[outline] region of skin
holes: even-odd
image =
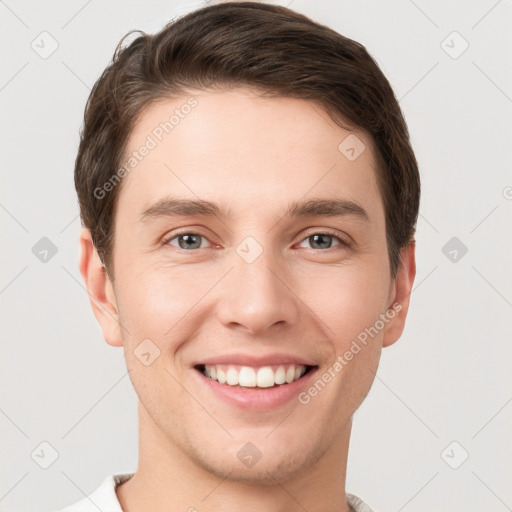
[[[382,348],[396,342],[403,330],[415,273],[414,242],[402,250],[397,278],[391,278],[386,242],[384,208],[376,180],[374,149],[371,138],[364,132],[354,131],[367,148],[355,161],[349,161],[337,147],[351,133],[336,125],[319,105],[293,98],[262,98],[251,88],[214,91],[191,91],[198,104],[124,179],[115,216],[114,284],[103,269],[87,228],[81,232],[81,271],[91,297],[91,305],[108,344],[124,348],[127,368],[139,399],[139,465],[133,478],[115,489],[124,511],[148,510],[251,511],[346,511],[345,478],[352,416],[367,395],[375,377]],[[191,365],[203,358],[238,352],[255,355],[282,352],[315,361],[320,376],[365,328],[372,326],[396,302],[402,309],[306,406],[294,399],[270,411],[241,410],[218,399],[200,381]],[[159,217],[140,223],[142,212],[150,205],[171,193],[176,198],[209,200],[230,211],[231,216]],[[356,215],[283,218],[289,202],[314,198],[347,198],[366,210],[367,221]],[[182,97],[156,103],[141,115],[129,140],[128,152],[140,147],[154,128],[188,98]],[[147,367],[133,354],[137,346],[148,337],[160,350],[160,356]],[[248,264],[235,250],[247,236],[252,236],[264,250],[254,262]],[[250,440],[263,455],[251,469],[243,465],[235,454]],[[158,244],[178,231],[202,235],[200,248],[180,249],[180,237]],[[348,246],[328,237],[322,247],[309,236],[334,231]]]

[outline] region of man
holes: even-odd
[[[108,344],[123,348],[129,374],[139,399],[139,464],[136,472],[109,476],[93,494],[64,511],[273,511],[369,511],[368,504],[344,490],[352,416],[368,393],[375,376],[382,348],[396,342],[403,330],[415,273],[414,238],[420,191],[418,169],[403,116],[388,81],[363,46],[286,8],[250,2],[211,5],[186,15],[151,36],[143,34],[126,47],[119,46],[113,60],[96,83],[88,102],[75,171],[82,221],[80,269],[91,297],[91,305]]]

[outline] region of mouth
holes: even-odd
[[[294,364],[284,364],[268,365],[256,367],[231,364],[198,364],[193,367],[205,377],[221,385],[239,389],[243,388],[264,389],[283,387],[290,385],[304,378],[314,371],[317,367],[316,365]]]

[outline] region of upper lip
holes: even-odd
[[[288,354],[281,353],[271,354],[263,356],[238,353],[234,353],[210,357],[193,363],[193,366],[202,365],[232,364],[236,365],[256,367],[261,367],[269,365],[288,364],[312,366],[315,366],[315,363],[309,360]]]

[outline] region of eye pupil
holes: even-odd
[[[318,242],[320,242],[319,243],[321,247],[313,247],[316,248],[330,248],[332,244],[332,237],[331,235],[323,234],[316,234],[309,237],[309,238],[313,240],[312,245],[313,245]],[[325,238],[330,239],[327,243],[323,241]]]
[[[178,237],[179,241],[179,245],[181,249],[199,248],[201,244],[201,237],[200,235],[190,234],[183,234]],[[184,243],[181,242],[184,241]]]

